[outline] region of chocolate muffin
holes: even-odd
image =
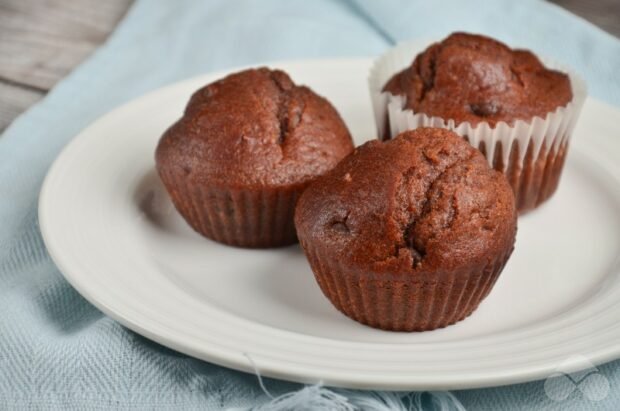
[[[496,170],[505,173],[515,193],[518,210],[524,211],[534,208],[552,195],[558,185],[567,150],[568,140],[582,102],[581,98],[575,113],[573,107],[567,108],[575,98],[570,75],[545,67],[534,54],[526,50],[512,49],[500,42],[484,36],[456,32],[437,44],[433,44],[415,58],[412,65],[393,75],[384,86],[382,91],[401,98],[402,108],[383,114],[389,117],[382,136],[385,140],[404,129],[390,130],[390,123],[408,124],[407,129],[417,126],[440,126],[456,131],[482,151]],[[427,116],[408,121],[399,118],[407,112]],[[534,121],[547,123],[534,125]],[[585,99],[585,86],[582,94]]]
[[[489,167],[481,153],[453,132],[438,128],[421,128],[406,132],[387,142],[371,141],[358,148],[331,171],[309,186],[300,199],[296,210],[295,221],[299,238],[321,290],[338,310],[355,320],[372,327],[397,331],[423,331],[444,327],[463,319],[473,312],[490,291],[512,252],[516,233],[516,211],[513,194],[504,176]]]
[[[526,50],[513,50],[499,41],[483,36],[464,33],[454,33],[441,42],[432,45],[416,57],[411,66],[396,74],[385,85],[384,90],[395,95],[403,95],[406,99],[405,108],[431,116],[454,120],[457,125],[466,121],[474,126],[483,121],[494,127],[500,120],[510,124],[518,119],[527,120],[537,116],[543,118],[550,112],[569,103],[573,97],[569,77],[564,73],[546,68],[533,53]]]
[[[296,242],[293,218],[295,204],[300,194],[313,179],[331,169],[353,149],[352,139],[343,121],[332,105],[307,87],[295,85],[284,71],[260,68],[242,71],[210,84],[195,92],[186,107],[183,116],[163,134],[156,149],[156,164],[158,172],[177,209],[192,228],[208,238],[231,245],[246,247],[269,247],[282,246]]]

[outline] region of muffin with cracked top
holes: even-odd
[[[515,240],[517,215],[513,193],[504,176],[489,167],[481,153],[453,132],[438,128],[421,128],[406,132],[387,142],[371,141],[359,147],[332,170],[309,186],[300,199],[296,209],[295,222],[299,238],[321,290],[338,310],[355,320],[372,327],[397,331],[425,331],[447,326],[463,319],[473,312],[490,291],[512,252]]]
[[[273,247],[286,245],[296,242],[293,218],[296,201],[301,193],[311,181],[332,168],[353,149],[352,139],[339,114],[329,102],[306,87],[295,85],[284,71],[259,68],[239,72],[201,88],[193,94],[181,118],[163,134],[156,149],[156,164],[157,170],[176,208],[192,228],[208,238],[231,245],[246,247]]]
[[[568,104],[573,98],[569,76],[562,72],[546,68],[533,53],[527,50],[512,49],[500,42],[488,37],[464,33],[454,33],[442,41],[432,45],[416,57],[411,66],[394,75],[384,86],[384,90],[394,95],[406,96],[405,108],[432,116],[455,120],[456,125],[465,122],[475,125],[483,121],[493,127],[500,121],[510,123],[518,119],[528,120],[537,116],[542,117],[559,107]]]
[[[506,175],[516,196],[517,208],[521,211],[533,209],[550,197],[558,186],[568,146],[568,141],[585,96],[585,84],[576,76],[547,67],[529,50],[513,49],[489,37],[465,33],[453,33],[442,41],[431,45],[415,57],[412,64],[392,75],[382,86],[381,90],[392,103],[392,109],[386,108],[383,115],[387,117],[382,137],[387,139],[405,130],[423,126],[441,126],[455,131],[484,153],[491,165]],[[379,87],[380,81],[376,79],[375,89]]]

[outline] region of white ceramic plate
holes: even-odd
[[[451,389],[507,384],[548,377],[563,362],[576,356],[598,363],[620,357],[620,166],[619,110],[591,99],[587,100],[570,152],[559,190],[546,205],[520,219],[516,250],[490,295],[470,318],[444,329],[421,333],[392,333],[365,327],[340,314],[321,293],[299,247],[257,251],[227,247],[203,238],[191,230],[174,210],[154,170],[154,148],[164,129],[179,117],[192,91],[226,74],[221,72],[185,81],[153,92],[115,110],[88,127],[63,151],[48,174],[40,198],[40,225],[50,254],[69,282],[88,300],[127,327],[168,347],[224,366],[278,378],[348,387],[394,389]],[[270,65],[288,71],[296,82],[306,84],[330,99],[342,114],[358,144],[374,137],[374,124],[366,82],[371,59],[344,59],[291,62]]]

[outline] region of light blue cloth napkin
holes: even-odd
[[[0,139],[0,409],[110,409],[218,409],[266,404],[270,399],[258,385],[256,376],[233,371],[175,353],[122,328],[79,296],[64,280],[45,251],[37,221],[37,198],[46,171],[63,146],[90,122],[116,106],[153,89],[187,77],[219,69],[276,60],[321,57],[377,55],[397,41],[417,37],[439,37],[459,29],[488,34],[511,43],[527,46],[572,66],[585,77],[594,96],[620,106],[620,41],[553,5],[532,0],[431,1],[427,0],[377,1],[368,0],[266,1],[199,0],[169,1],[139,0],[105,45],[61,83],[44,100],[14,122]],[[291,392],[290,396],[261,409],[304,409],[301,404],[328,409],[403,409],[407,407],[458,407],[459,403],[471,409],[620,409],[620,362],[600,366],[599,372],[612,386],[604,400],[595,403],[574,388],[566,400],[554,401],[546,395],[542,382],[497,388],[431,395],[334,391],[312,387],[300,391],[301,385],[266,379],[263,384],[274,395]]]

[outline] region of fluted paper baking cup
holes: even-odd
[[[547,114],[544,118],[535,117],[530,120],[517,120],[511,125],[502,121],[492,127],[485,121],[473,126],[468,122],[463,122],[457,125],[454,120],[430,116],[404,108],[406,102],[402,96],[396,96],[382,90],[387,81],[395,74],[411,64],[418,53],[422,52],[429,42],[414,41],[399,44],[378,58],[371,69],[369,83],[378,136],[381,138],[385,133],[391,138],[402,132],[420,127],[437,127],[449,129],[466,138],[471,145],[481,150],[492,167],[506,175],[513,189],[517,202],[517,208],[521,212],[534,208],[551,196],[557,187],[570,138],[587,94],[585,82],[573,71],[553,62],[543,59],[543,63],[548,67],[567,73],[570,79],[573,95],[573,99],[567,105]]]
[[[284,246],[297,242],[293,218],[296,202],[306,185],[304,184],[287,187],[254,190],[239,188],[226,188],[193,183],[170,172],[160,170],[160,176],[170,195],[174,206],[190,226],[199,233],[218,242],[239,247],[256,248],[264,248]]]
[[[358,268],[350,267],[321,248],[313,246],[300,238],[301,243],[322,292],[338,310],[355,321],[372,327],[390,331],[427,331],[448,326],[464,319],[474,312],[485,297],[489,294],[510,256],[512,249],[489,260],[486,264],[473,270],[467,269],[455,270],[435,276],[414,276],[410,275],[394,276],[378,275],[371,272],[360,272]]]

